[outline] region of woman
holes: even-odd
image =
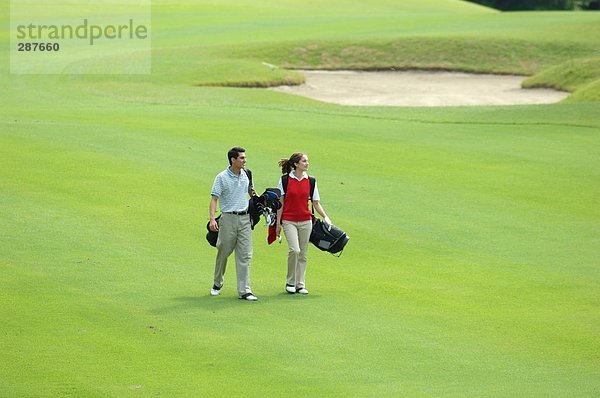
[[[282,193],[281,199],[282,207],[277,213],[276,233],[279,237],[282,227],[289,247],[288,255],[287,270],[286,291],[292,294],[296,293],[305,294],[309,293],[305,285],[305,277],[307,261],[306,254],[312,227],[312,212],[307,205],[310,199],[314,208],[323,218],[325,223],[330,226],[331,222],[320,203],[320,199],[316,181],[313,177],[309,177],[307,173],[309,166],[308,156],[303,153],[295,153],[288,159],[281,159],[278,164],[282,169],[282,174],[278,186]]]

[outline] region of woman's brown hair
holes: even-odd
[[[306,154],[303,153],[295,153],[291,155],[289,159],[282,158],[278,163],[278,164],[282,169],[282,174],[288,174],[293,170],[295,169],[295,164],[299,163],[304,155]]]

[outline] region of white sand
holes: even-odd
[[[345,105],[380,106],[452,106],[538,104],[555,103],[567,97],[569,93],[548,89],[521,89],[521,82],[526,78],[522,76],[489,75],[448,72],[409,71],[387,72],[335,71],[302,71],[306,77],[306,83],[299,86],[280,86],[269,89],[276,91],[304,96],[322,101]]]

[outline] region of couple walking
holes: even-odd
[[[210,293],[214,296],[219,295],[223,284],[228,257],[235,251],[238,295],[242,299],[255,302],[258,298],[252,293],[250,285],[250,266],[252,255],[252,234],[250,218],[248,211],[248,196],[255,195],[254,187],[245,169],[246,159],[245,148],[235,147],[228,151],[229,166],[216,176],[212,189],[209,210],[209,228],[213,231],[218,231],[217,254],[215,263],[214,284]],[[285,290],[289,293],[309,294],[305,284],[305,278],[307,261],[306,254],[312,227],[312,213],[308,206],[309,200],[317,212],[322,216],[326,224],[332,224],[320,203],[319,192],[314,178],[308,176],[307,171],[309,167],[308,155],[301,153],[295,153],[289,158],[278,161],[283,174],[279,181],[278,186],[282,193],[281,199],[282,207],[277,213],[276,230],[277,237],[283,231],[288,245],[287,274]],[[219,204],[221,215],[218,221],[215,217],[217,204]]]

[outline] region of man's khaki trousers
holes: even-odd
[[[235,257],[237,280],[237,289],[240,296],[246,293],[251,293],[250,280],[250,267],[252,255],[252,233],[249,215],[236,215],[223,213],[219,221],[219,229],[218,238],[216,246],[218,250],[215,263],[214,284],[218,287],[223,286],[228,257],[235,251]]]

